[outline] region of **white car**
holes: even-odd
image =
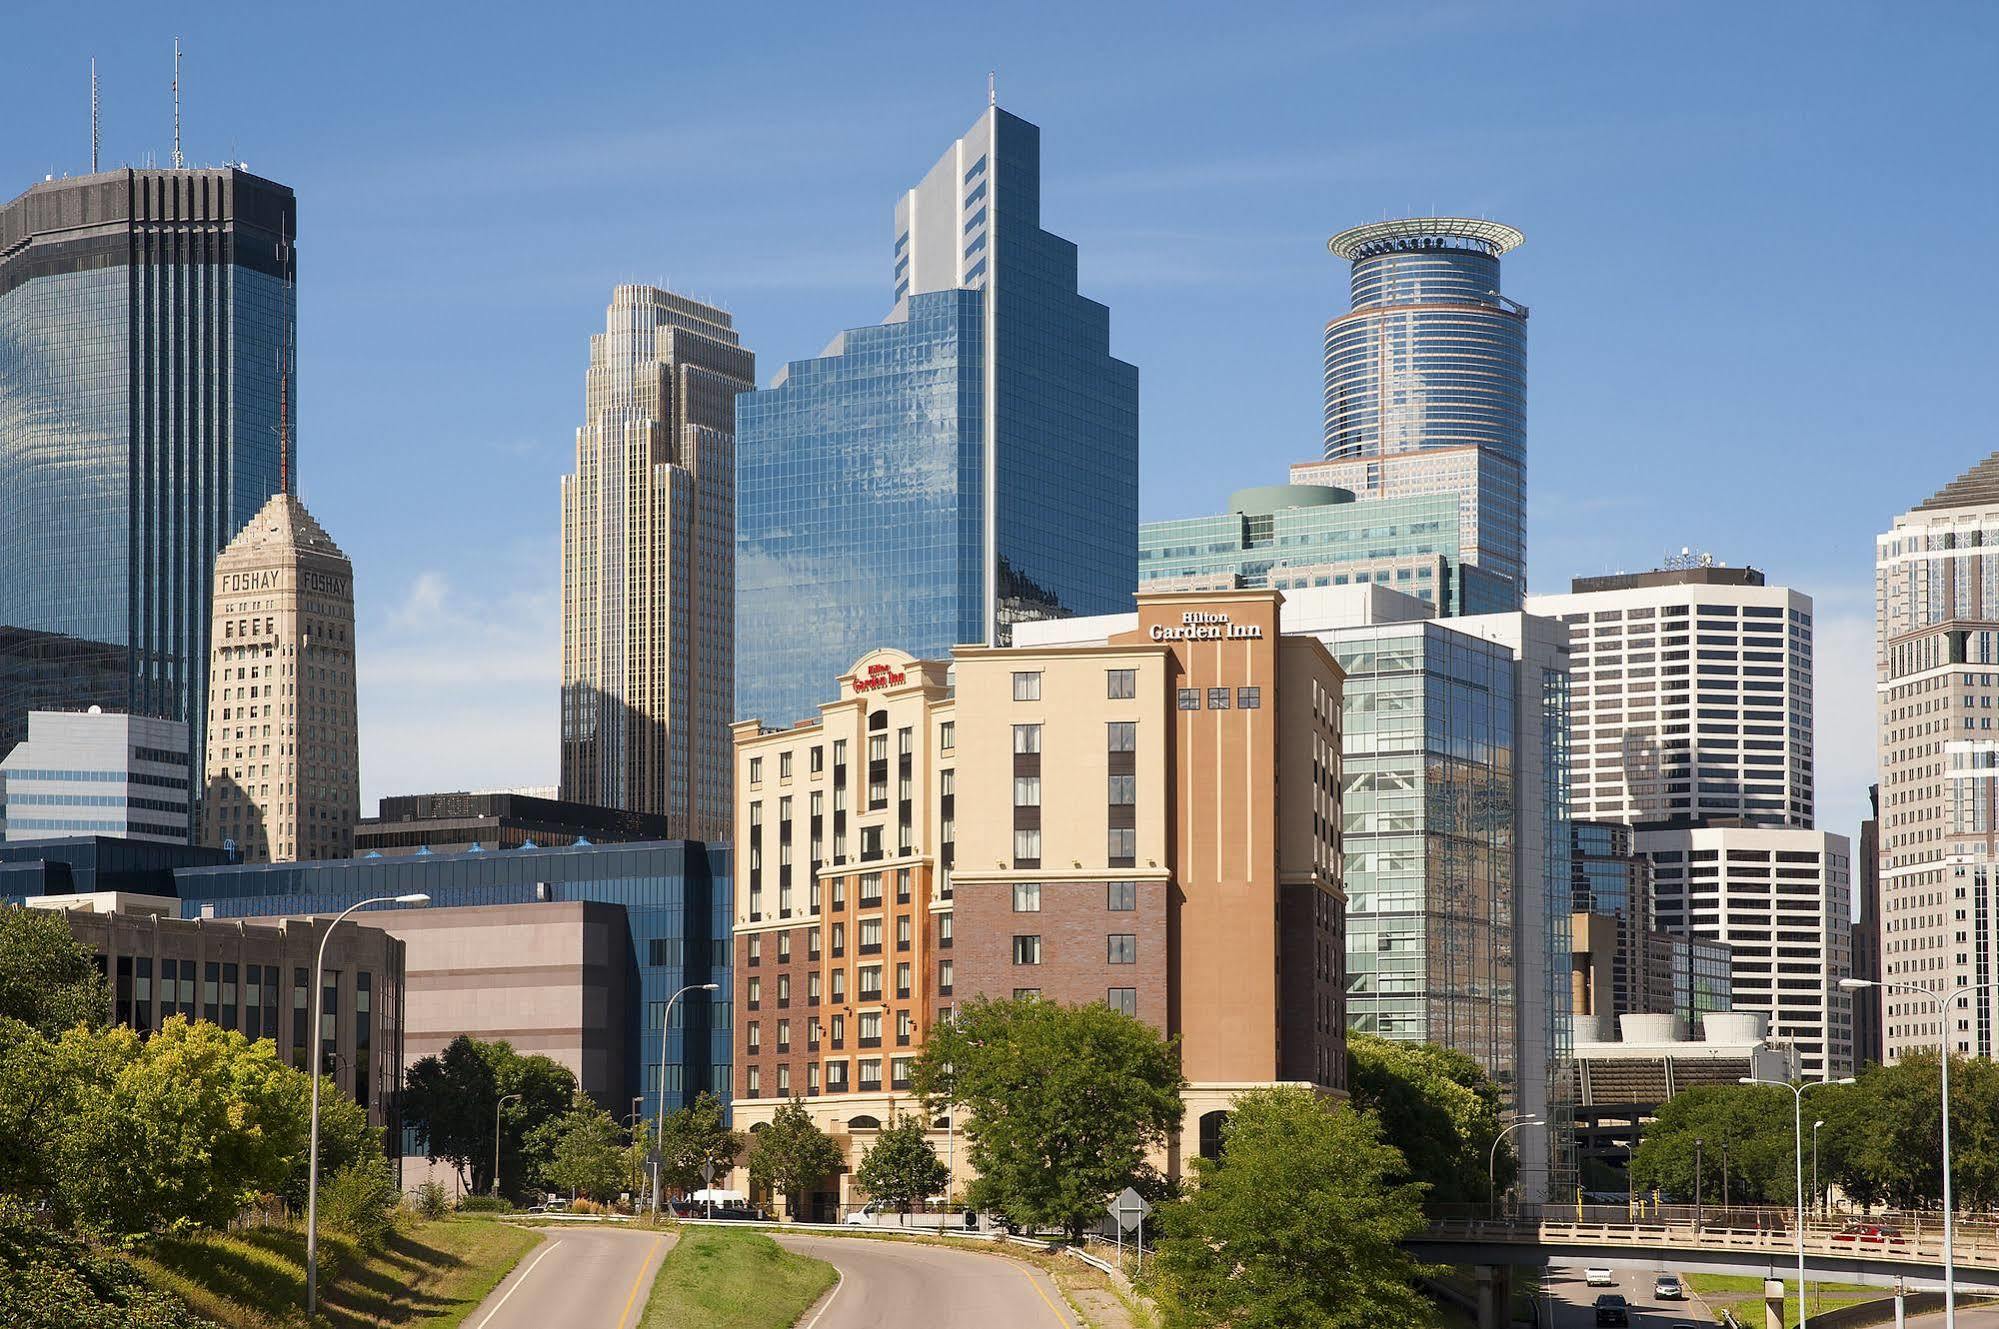
[[[1590,1287],[1610,1287],[1615,1285],[1615,1279],[1612,1270],[1607,1267],[1586,1267],[1584,1272],[1586,1285]]]
[[[1656,1279],[1654,1292],[1655,1298],[1663,1300],[1683,1300],[1685,1296],[1684,1288],[1679,1278],[1671,1274],[1661,1274]]]

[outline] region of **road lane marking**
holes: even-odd
[[[844,1273],[836,1267],[836,1285],[818,1311],[801,1329],[815,1329],[820,1320],[833,1303],[844,1286]]]
[[[654,1255],[664,1241],[664,1236],[655,1237],[653,1245],[647,1252],[642,1262],[617,1323],[618,1329],[623,1329],[631,1314],[638,1291]]]
[[[1015,1265],[1034,1288],[1037,1294],[1048,1307],[1062,1329],[1071,1329],[1071,1320],[1060,1312],[1030,1271]]]
[[[521,1275],[493,1307],[481,1322],[481,1329],[486,1329],[490,1326],[500,1310],[524,1282],[538,1264],[563,1243],[558,1239],[545,1249],[522,1271]]]

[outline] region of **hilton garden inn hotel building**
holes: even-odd
[[[1280,635],[1277,591],[1139,595],[1137,612],[1089,638],[1007,648],[959,646],[946,661],[875,649],[834,680],[814,722],[769,731],[753,719],[736,724],[735,1125],[752,1131],[796,1095],[856,1162],[892,1112],[920,1109],[910,1095],[910,1068],[934,1025],[971,996],[1106,1003],[1181,1039],[1187,1117],[1162,1166],[1177,1174],[1190,1153],[1214,1151],[1230,1101],[1245,1088],[1289,1081],[1336,1094],[1344,1089],[1344,900],[1339,890],[1341,668],[1320,641]],[[937,1117],[932,1140],[962,1185],[968,1174],[954,1122]],[[845,1176],[809,1204],[818,1217],[854,1200]]]

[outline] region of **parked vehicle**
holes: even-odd
[[[1584,1271],[1586,1286],[1595,1287],[1607,1287],[1615,1285],[1615,1280],[1611,1269],[1607,1267],[1586,1267]]]
[[[1596,1299],[1594,1306],[1595,1314],[1595,1324],[1602,1329],[1622,1329],[1630,1324],[1627,1299],[1618,1294],[1604,1294]]]
[[[931,1212],[903,1214],[895,1208],[871,1201],[862,1207],[849,1213],[843,1221],[844,1226],[894,1227],[918,1228],[935,1230],[964,1228],[975,1225],[963,1214],[956,1212]]]
[[[1836,1242],[1870,1245],[1905,1245],[1905,1239],[1899,1228],[1871,1223],[1847,1223],[1832,1239]]]
[[[1685,1300],[1685,1291],[1683,1285],[1675,1274],[1661,1274],[1655,1281],[1654,1296],[1663,1300]]]

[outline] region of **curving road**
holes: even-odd
[[[1027,1264],[975,1250],[958,1250],[898,1241],[772,1233],[786,1248],[830,1262],[839,1270],[842,1280],[815,1316],[808,1315],[800,1329],[1082,1329],[1047,1275]]]
[[[540,1229],[545,1242],[530,1252],[465,1323],[465,1329],[631,1329],[640,1322],[659,1264],[676,1239],[672,1235],[581,1223]]]

